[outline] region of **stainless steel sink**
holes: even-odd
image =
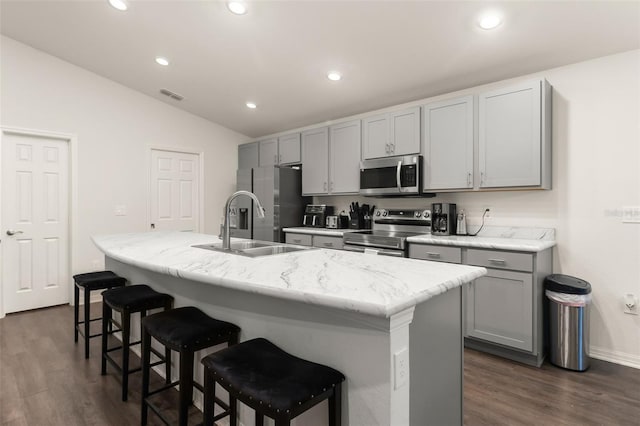
[[[310,247],[299,246],[283,245],[277,245],[273,246],[259,247],[242,250],[242,253],[247,256],[254,257],[274,255],[293,252],[311,249]]]
[[[228,250],[222,248],[222,243],[195,245],[192,247],[250,257],[257,257],[274,255],[312,249],[312,247],[290,245],[281,243],[251,240],[246,240],[242,241],[232,241]]]

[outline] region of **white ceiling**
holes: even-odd
[[[497,2],[463,1],[249,1],[249,13],[239,17],[228,12],[223,1],[131,1],[128,12],[115,11],[106,1],[0,1],[0,29],[3,34],[158,99],[252,137],[261,136],[567,64],[619,52],[640,48],[640,2],[586,1],[556,2],[524,1]],[[493,32],[479,29],[475,23],[479,13],[491,8],[501,11],[505,22]],[[163,87],[186,97],[180,103],[158,93]],[[345,75],[341,82],[330,82],[325,73],[336,69]],[[153,62],[156,56],[166,56],[172,63],[164,68]],[[247,100],[259,104],[256,110],[246,109]]]

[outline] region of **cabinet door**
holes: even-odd
[[[361,134],[361,127],[360,120],[335,125],[330,127],[330,137],[329,154],[330,158],[329,169],[329,174],[330,178],[329,187],[330,193],[358,193],[360,184],[359,179],[360,170],[359,166],[360,158]]]
[[[259,142],[259,167],[266,167],[273,166],[278,164],[278,140],[274,138],[274,139],[265,140]]]
[[[466,334],[472,337],[527,351],[533,351],[533,314],[532,310],[533,298],[532,274],[488,269],[488,274],[475,280],[467,289]]]
[[[392,113],[389,114],[390,138],[390,155],[403,155],[416,154],[420,153],[420,107],[415,107],[409,109]]]
[[[238,169],[248,169],[260,166],[259,165],[259,151],[258,142],[254,142],[252,143],[244,144],[238,146]]]
[[[328,194],[328,154],[329,150],[328,127],[324,127],[303,132],[301,136],[302,154],[302,195],[321,194]]]
[[[480,188],[522,186],[541,186],[541,81],[537,80],[497,90],[479,95],[479,158]]]
[[[363,134],[362,150],[364,159],[370,159],[384,157],[390,154],[389,127],[389,121],[386,114],[369,117],[362,120]]]
[[[300,136],[299,132],[294,134],[286,135],[278,138],[279,160],[279,164],[294,164],[302,162],[301,161]]]
[[[474,132],[473,95],[461,98],[430,104],[423,107],[424,125],[423,151],[424,159],[423,175],[424,189],[429,191],[438,190],[473,188],[473,138]]]

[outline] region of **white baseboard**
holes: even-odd
[[[640,356],[623,352],[613,351],[607,349],[591,346],[589,353],[590,357],[597,359],[614,363],[638,369],[640,369]]]

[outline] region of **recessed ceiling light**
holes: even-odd
[[[164,66],[168,66],[169,64],[169,62],[166,58],[162,57],[156,57],[155,61],[160,65]]]
[[[339,81],[341,78],[341,74],[335,71],[332,71],[327,74],[327,78],[330,80],[335,81]]]
[[[490,12],[492,13],[487,13],[482,16],[481,17],[478,23],[481,28],[486,30],[493,29],[499,26],[502,22],[501,16],[494,12]]]
[[[238,15],[242,15],[246,13],[247,12],[247,8],[245,3],[240,1],[231,1],[227,2],[227,4],[228,9],[233,13]]]
[[[110,5],[115,8],[121,11],[125,11],[128,9],[128,5],[126,1],[124,0],[109,0]]]
[[[252,102],[248,102],[247,101],[246,106],[251,109],[256,109],[257,107],[258,106],[254,103]]]

